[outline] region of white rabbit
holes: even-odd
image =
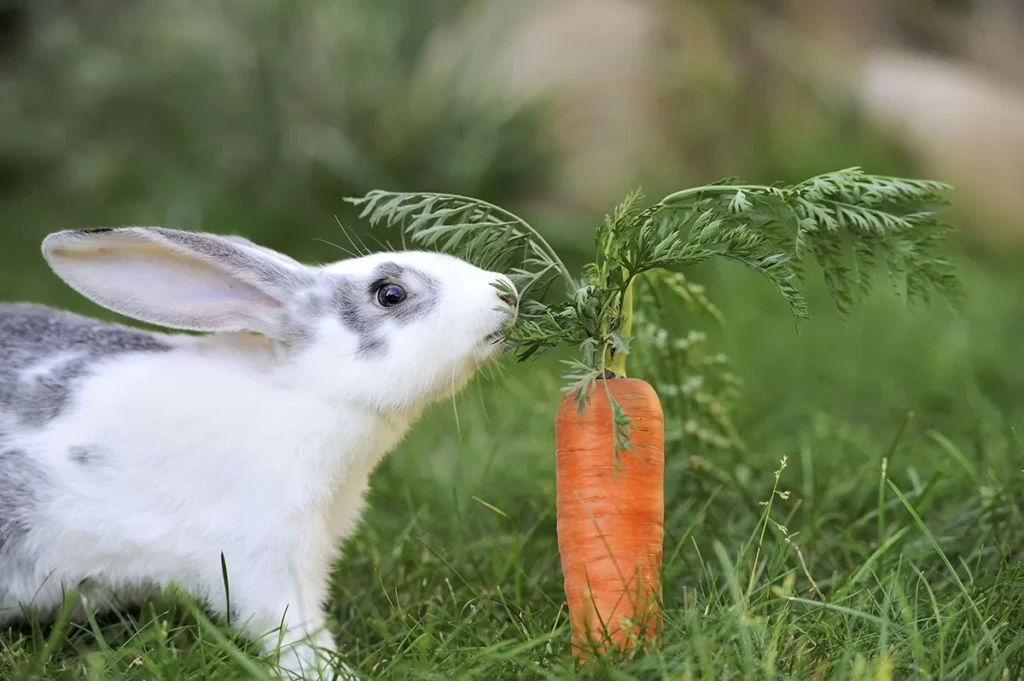
[[[430,252],[379,253],[313,268],[242,238],[157,228],[125,227],[57,232],[43,240],[44,259],[68,285],[97,304],[140,321],[209,335],[153,333],[31,304],[0,304],[0,624],[13,622],[30,603],[43,618],[57,613],[65,590],[77,588],[95,609],[136,602],[145,594],[174,583],[253,636],[272,649],[282,639],[281,669],[314,677],[325,666],[318,651],[335,652],[322,612],[331,560],[359,520],[371,471],[430,403],[463,387],[478,367],[501,353],[503,326],[516,314],[515,290],[507,278],[452,257]],[[220,555],[226,559],[231,612],[227,610]]]

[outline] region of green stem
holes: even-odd
[[[524,219],[510,211],[492,203],[458,194],[436,193],[435,196],[443,198],[459,200],[468,203],[472,203],[486,207],[494,212],[504,214],[520,225],[541,248],[557,268],[567,288],[567,293],[571,296],[576,292],[576,284],[570,272],[558,254],[536,229]],[[405,193],[404,196],[416,196],[413,194]]]
[[[663,198],[659,203],[661,205],[671,205],[675,203],[681,203],[697,195],[706,193],[713,194],[719,194],[740,191],[764,191],[766,187],[757,185],[709,185],[707,186],[693,187],[675,192]]]
[[[633,316],[633,280],[631,279],[628,283],[622,299],[622,306],[620,312],[622,322],[620,326],[620,335],[623,339],[627,339],[632,332]],[[610,371],[618,378],[626,378],[626,368],[627,354],[623,352],[619,352],[612,357],[612,361],[610,367]]]

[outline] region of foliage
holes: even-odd
[[[767,279],[788,304],[798,323],[808,317],[808,307],[802,293],[807,259],[818,264],[837,310],[844,315],[871,290],[873,271],[883,259],[896,288],[910,304],[925,301],[937,292],[957,304],[962,294],[952,265],[937,250],[950,228],[935,212],[946,186],[938,182],[871,175],[853,168],[816,176],[791,186],[765,186],[726,181],[676,192],[645,208],[640,191],[631,193],[596,231],[596,258],[575,278],[543,237],[523,219],[490,203],[451,194],[373,191],[353,201],[372,225],[399,226],[405,239],[417,246],[440,249],[488,267],[504,267],[524,298],[517,322],[505,334],[519,361],[540,356],[566,343],[579,348],[567,374],[567,390],[577,394],[582,408],[588,389],[603,375],[625,376],[625,360],[634,342],[634,283],[657,281],[664,294],[693,299],[681,280],[664,275],[717,257],[747,267]],[[553,300],[543,299],[552,283],[563,288]]]
[[[693,321],[701,317],[709,318],[717,325],[725,321],[720,310],[706,298],[704,287],[688,280],[682,273],[656,270],[638,278],[635,287],[634,330],[647,342],[631,344],[630,361],[634,371],[645,376],[649,376],[662,404],[665,420],[667,446],[679,442],[719,450],[746,450],[746,445],[732,419],[741,395],[742,382],[736,374],[731,361],[722,351],[708,349],[712,344],[707,333],[694,327]],[[679,320],[679,300],[689,319]]]
[[[488,36],[489,44],[466,44],[466,62],[447,68],[435,57],[447,31],[482,0],[433,0],[411,4],[394,0],[337,0],[143,3],[117,2],[70,11],[63,3],[40,0],[31,4],[26,42],[16,59],[0,64],[0,201],[18,201],[44,212],[30,221],[58,226],[136,222],[218,230],[227,226],[274,246],[310,251],[313,230],[334,229],[339,197],[381,186],[432,186],[514,204],[545,186],[552,156],[543,128],[546,102],[539,97],[508,100],[486,86],[482,65],[502,37]]]

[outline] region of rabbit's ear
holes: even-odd
[[[250,249],[256,250],[268,257],[282,263],[287,267],[298,269],[303,269],[305,266],[289,256],[269,248],[256,243],[244,237],[237,235],[222,235],[217,238],[224,239]]]
[[[72,288],[103,307],[141,321],[177,329],[208,332],[252,331],[280,339],[284,333],[284,308],[296,291],[311,284],[312,274],[296,261],[241,238],[149,227],[124,227],[108,229],[70,230],[53,233],[43,240],[42,253],[53,271]]]

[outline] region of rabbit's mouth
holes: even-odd
[[[477,347],[475,358],[478,364],[489,362],[506,351],[507,341],[504,324],[484,336]]]
[[[506,333],[515,323],[517,319],[517,310],[513,307],[512,310],[506,312],[506,316],[502,321],[495,329],[485,336],[484,342],[489,345],[501,345],[506,343],[507,337]]]

